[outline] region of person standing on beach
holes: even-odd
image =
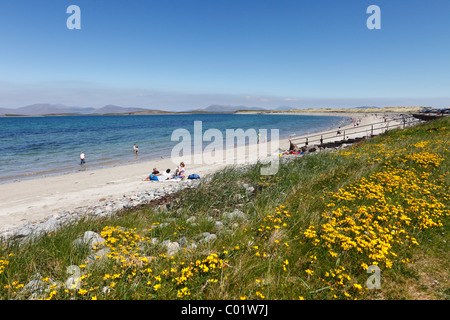
[[[80,165],[84,165],[85,163],[85,156],[84,152],[81,152],[80,157],[80,161],[81,159]]]

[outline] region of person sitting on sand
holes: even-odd
[[[170,173],[170,169],[168,169],[164,172],[161,173],[154,168],[154,169],[153,173],[141,181],[161,181],[170,180],[171,178]]]
[[[168,169],[166,171],[161,173],[161,174],[157,176],[158,181],[163,181],[172,179],[171,178],[170,171],[172,170]]]
[[[143,181],[147,181],[156,180],[156,177],[161,174],[160,173],[156,168],[153,168],[153,171],[149,176],[142,180]]]
[[[178,165],[175,171],[175,176],[174,174],[173,179],[180,179],[184,180],[186,175],[185,166],[184,162],[181,162],[179,166]]]
[[[291,140],[290,138],[289,140],[290,145],[289,150],[291,152],[297,152],[295,153],[299,152],[299,149]]]

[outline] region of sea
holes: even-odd
[[[280,139],[297,135],[310,134],[344,125],[351,122],[350,118],[337,116],[322,116],[271,114],[168,114],[164,115],[102,115],[68,116],[16,117],[0,117],[0,184],[44,176],[80,171],[80,152],[86,153],[86,163],[83,167],[84,170],[161,159],[170,157],[172,149],[180,142],[179,138],[172,140],[172,134],[178,129],[186,130],[193,135],[195,122],[201,123],[202,132],[211,129],[219,129],[225,139],[227,129],[254,129],[258,131],[266,129],[269,134],[271,129],[278,129]],[[135,143],[139,151],[137,155],[132,151]],[[204,142],[205,146],[211,142]]]

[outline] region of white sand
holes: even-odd
[[[306,113],[297,113],[295,114],[328,116],[342,116],[351,118],[353,122],[342,127],[316,133],[299,136],[293,136],[292,141],[300,147],[305,145],[306,140],[305,137],[310,137],[309,142],[311,142],[311,136],[313,136],[314,144],[318,144],[321,137],[323,138],[323,143],[332,142],[345,139],[353,139],[353,138],[380,134],[390,128],[401,125],[402,121],[397,114],[390,114],[387,118],[388,122],[384,122],[383,115],[379,113],[375,116],[365,113],[316,113]],[[359,124],[357,126],[353,125],[356,120]],[[337,134],[338,128],[341,132],[340,136]]]
[[[130,194],[163,187],[171,184],[184,182],[155,182],[141,181],[151,172],[154,167],[161,171],[169,168],[174,169],[179,159],[161,159],[161,160],[82,171],[55,176],[47,177],[2,184],[0,186],[0,231],[15,227],[44,218],[65,210],[70,210],[91,205],[102,199],[113,199],[121,197],[126,194]],[[187,174],[196,173],[203,177],[225,167],[227,163],[223,162],[207,165],[186,165]],[[362,114],[330,114],[336,116],[349,116],[355,119],[360,118],[364,121],[361,125],[381,121],[371,116],[366,117]],[[288,140],[282,140],[279,147],[285,150],[289,148]],[[245,155],[244,151],[237,154]],[[347,126],[353,128],[353,124]]]

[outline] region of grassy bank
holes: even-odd
[[[59,231],[44,235],[29,243],[5,242],[0,244],[0,298],[8,299],[212,299],[449,299],[448,229],[450,173],[450,117],[405,130],[395,130],[340,152],[324,152],[284,162],[275,176],[260,176],[260,164],[246,171],[230,168],[218,173],[195,189],[187,189],[171,198],[164,206],[150,206],[131,211],[125,211],[113,218],[79,221]],[[106,240],[93,246],[74,246],[73,241],[89,230],[99,234]],[[381,289],[367,289],[370,266],[376,266],[380,269]]]

